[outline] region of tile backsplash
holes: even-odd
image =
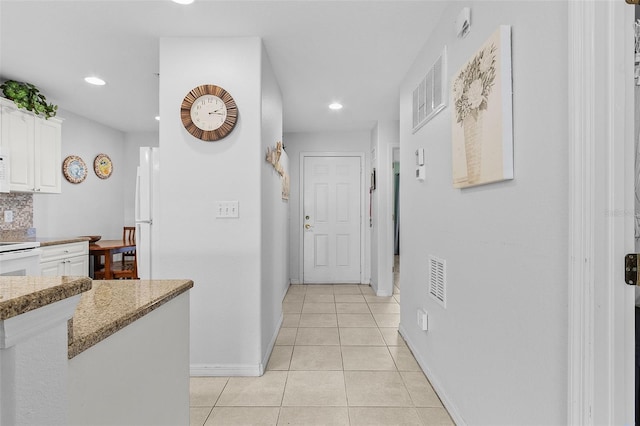
[[[15,230],[31,228],[33,227],[33,194],[27,193],[0,193],[0,231]],[[13,222],[9,223],[4,223],[4,212],[10,209],[13,213]]]

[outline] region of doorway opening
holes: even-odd
[[[393,293],[395,294],[400,292],[400,218],[399,214],[400,206],[399,190],[400,186],[400,147],[394,147],[392,151],[392,189],[393,211],[393,233],[394,237],[393,250],[394,259],[393,266]]]

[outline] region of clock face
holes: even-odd
[[[233,98],[227,91],[216,85],[201,85],[190,91],[185,97],[181,105],[181,120],[186,130],[195,137],[205,141],[217,141],[227,136],[234,128],[237,121],[238,113],[238,109]]]
[[[200,129],[204,131],[210,131],[220,128],[227,118],[227,109],[225,103],[218,97],[214,95],[205,95],[200,97],[192,104],[190,113],[192,122]]]

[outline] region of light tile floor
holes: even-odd
[[[452,425],[453,422],[397,330],[400,317],[398,304],[400,295],[397,286],[393,297],[377,297],[368,285],[292,285],[283,302],[284,319],[265,373],[262,377],[192,377],[191,382],[191,425]]]

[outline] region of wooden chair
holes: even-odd
[[[139,279],[137,272],[137,260],[136,249],[127,252],[123,252],[121,261],[113,264],[112,272],[115,279]],[[123,229],[123,240],[129,244],[136,245],[135,235],[136,227],[129,227],[125,226]]]
[[[135,233],[136,231],[136,227],[132,227],[124,226],[123,229],[123,241],[133,245],[137,244],[136,243]],[[127,252],[122,252],[122,261],[124,262],[128,260],[131,261],[135,260],[136,250],[134,250]]]

